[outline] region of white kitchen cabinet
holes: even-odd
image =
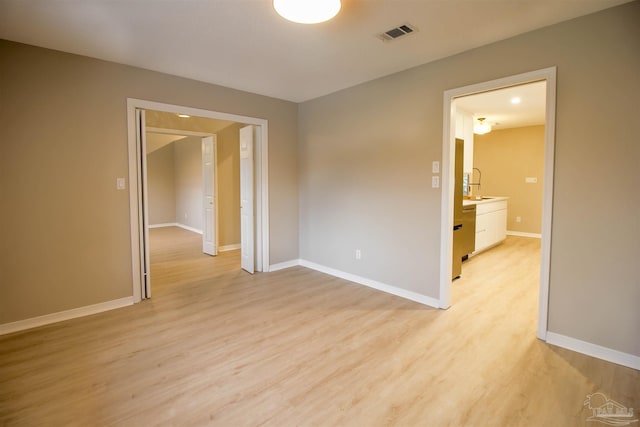
[[[475,253],[496,245],[506,239],[507,213],[507,202],[506,198],[497,198],[494,200],[486,200],[476,204],[476,230]]]
[[[464,140],[464,153],[463,172],[471,175],[473,168],[474,134],[473,131],[473,118],[472,114],[466,112],[466,111],[458,109],[455,116],[455,138],[462,139]]]
[[[473,117],[470,113],[463,112],[464,120],[463,130],[464,140],[464,156],[463,169],[464,173],[471,175],[473,172],[474,146]]]
[[[455,115],[455,138],[464,140],[465,135],[464,130],[464,116],[462,111],[458,110]]]

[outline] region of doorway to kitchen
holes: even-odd
[[[267,270],[269,263],[267,165],[268,124],[266,120],[212,111],[128,98],[129,163],[132,262],[133,270],[133,294],[135,302],[151,297],[149,215],[149,194],[147,170],[145,111],[168,115],[174,118],[181,116],[227,123],[245,128],[244,137],[239,136],[242,141],[238,143],[238,157],[245,158],[245,162],[239,159],[240,172],[245,178],[237,192],[242,195],[239,214],[243,218],[240,248],[243,268],[250,272]],[[190,155],[203,163],[198,173],[202,173],[201,191],[195,196],[200,199],[201,205],[197,212],[185,204],[186,213],[180,212],[180,218],[198,217],[202,222],[201,227],[202,235],[202,251],[214,255],[217,250],[216,243],[215,199],[218,195],[215,189],[215,171],[211,164],[215,158],[215,138],[198,131],[194,131],[188,136],[197,138],[196,151]],[[204,222],[211,223],[208,232]],[[160,131],[157,127],[150,130]],[[243,261],[250,260],[250,265]]]
[[[451,289],[453,242],[452,230],[454,226],[454,215],[453,211],[455,183],[455,135],[456,100],[468,96],[536,82],[544,82],[545,86],[544,166],[543,181],[543,193],[539,275],[537,336],[542,339],[546,339],[547,323],[551,228],[552,206],[553,174],[555,135],[555,93],[556,69],[553,67],[460,88],[449,90],[444,93],[443,163],[442,172],[441,258],[440,295],[440,308],[448,308],[451,303]],[[473,176],[473,169],[469,175],[471,181],[478,179],[478,175]]]

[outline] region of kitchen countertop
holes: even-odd
[[[475,204],[474,205],[491,203],[504,200],[508,200],[509,198],[510,197],[498,196],[483,196],[483,199],[479,200],[465,199],[463,199],[463,206],[467,206]]]

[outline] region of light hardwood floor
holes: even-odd
[[[346,426],[562,426],[599,425],[585,420],[591,413],[583,404],[587,394],[599,391],[628,407],[640,408],[640,372],[548,345],[535,338],[538,240],[509,237],[506,243],[464,263],[462,278],[453,284],[453,306],[444,312],[300,267],[251,276],[239,270],[239,251],[227,252],[213,259],[199,254],[199,237],[179,229],[152,230],[153,299],[137,305],[6,336],[0,337],[0,425],[152,426],[156,425],[285,426],[299,425]]]

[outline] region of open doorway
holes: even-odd
[[[239,153],[239,128],[244,124],[194,117],[179,117],[174,114],[145,110],[146,132],[145,146],[149,248],[149,267],[153,295],[165,295],[180,287],[221,275],[225,271],[240,270]]]
[[[542,339],[546,339],[550,252],[551,206],[552,199],[555,123],[555,68],[551,68],[451,90],[445,92],[444,101],[443,178],[441,240],[440,306],[447,309],[450,305],[453,243],[452,231],[454,223],[455,157],[455,130],[456,100],[467,96],[535,82],[543,82],[545,86],[545,108],[546,124],[544,128],[544,165],[541,237],[537,336]],[[467,166],[470,184],[477,184],[480,179],[472,167]]]
[[[201,246],[203,253],[213,256],[217,255],[219,247],[219,234],[218,203],[231,204],[223,199],[219,188],[229,185],[226,178],[219,186],[217,149],[218,143],[216,133],[187,132],[183,129],[149,127],[149,110],[146,115],[147,126],[145,150],[148,211],[148,228],[155,229],[174,226],[200,235],[202,240]],[[239,236],[236,240],[239,249]],[[184,124],[183,128],[190,127]]]
[[[181,142],[181,149],[192,162],[197,161],[201,166],[195,175],[202,176],[202,180],[197,179],[200,191],[188,188],[182,193],[192,196],[184,203],[176,203],[173,217],[174,221],[160,222],[156,225],[182,225],[182,229],[201,234],[203,252],[216,256],[218,249],[240,249],[243,259],[250,258],[251,264],[248,269],[243,261],[242,267],[251,273],[265,271],[269,266],[268,237],[267,145],[267,120],[134,99],[128,99],[131,224],[132,257],[134,290],[134,302],[151,296],[150,258],[150,230],[152,223],[149,213],[151,193],[148,184],[147,143],[148,129],[157,134],[180,134],[181,138],[170,143]],[[227,203],[227,208],[240,210],[238,217],[245,217],[242,241],[219,246],[220,235],[217,225],[217,200],[218,196],[215,164],[216,160],[216,129],[183,130],[186,126],[159,125],[157,121],[147,129],[146,112],[158,116],[165,115],[174,120],[193,118],[216,123],[222,128],[235,126],[237,134],[242,127],[250,130],[249,150],[245,148],[243,153],[240,143],[238,157],[248,158],[241,167],[251,170],[244,171],[250,182],[244,185],[250,192],[238,190],[243,199],[233,207]],[[191,176],[196,167],[191,167]],[[190,181],[196,181],[192,175]]]

